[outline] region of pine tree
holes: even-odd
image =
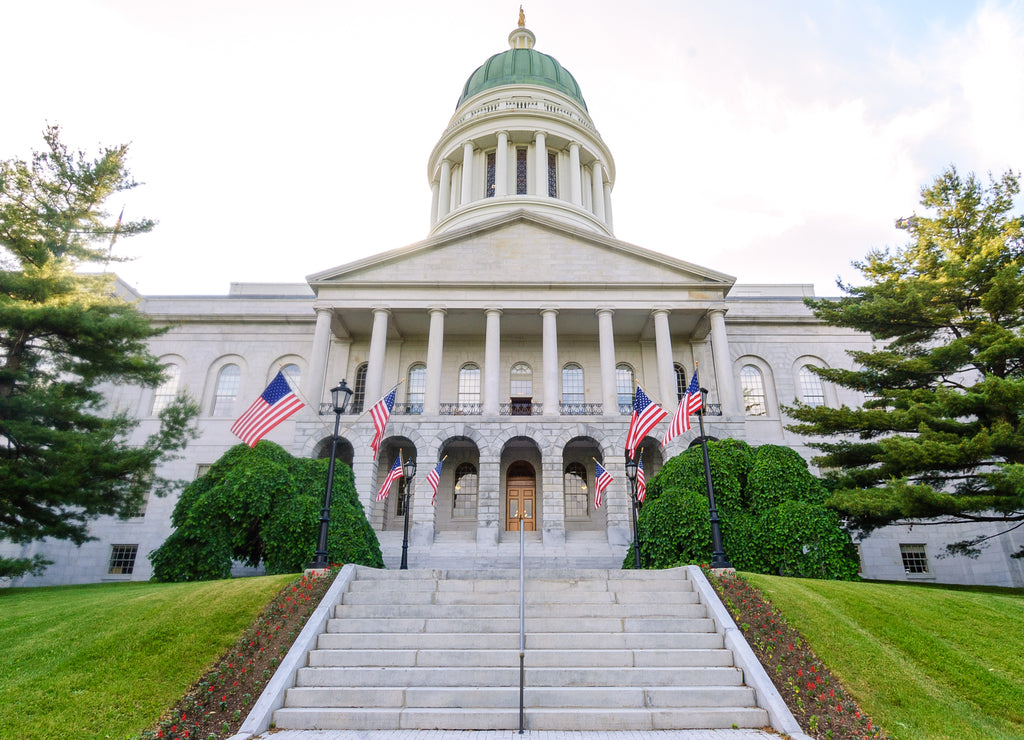
[[[998,534],[1024,524],[1024,335],[1024,235],[1021,218],[1010,214],[1019,189],[1018,176],[1010,172],[984,186],[973,174],[963,178],[952,167],[922,191],[921,204],[929,213],[897,221],[911,238],[904,248],[871,251],[864,261],[853,263],[867,280],[864,286],[843,286],[844,298],[807,301],[816,316],[827,323],[870,333],[877,343],[873,351],[851,352],[857,370],[820,369],[815,372],[828,381],[864,393],[862,408],[813,408],[798,404],[787,412],[801,423],[789,427],[800,434],[832,439],[812,444],[825,453],[815,461],[830,472],[831,505],[850,516],[853,526],[866,530],[897,521],[927,519],[952,522],[998,522],[1006,525]],[[976,555],[986,536],[949,545],[949,552]]]
[[[181,449],[190,437],[195,405],[183,396],[163,411],[160,430],[140,445],[127,441],[137,422],[126,413],[108,409],[102,394],[102,383],[154,386],[161,381],[162,365],[147,351],[147,341],[158,333],[135,307],[115,294],[113,275],[84,272],[112,261],[114,240],[149,231],[155,224],[149,220],[111,223],[103,203],[112,195],[137,186],[126,166],[127,145],[103,149],[99,157],[90,161],[83,152],[69,153],[55,125],[44,132],[46,148],[34,153],[30,161],[12,159],[0,163],[0,540],[22,544],[45,538],[65,539],[80,544],[89,539],[88,522],[101,514],[127,516],[137,511],[148,492],[165,493],[173,484],[154,475],[155,466]],[[0,558],[0,577],[40,571],[47,563],[38,556],[34,558]]]

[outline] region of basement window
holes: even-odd
[[[111,546],[111,552],[107,575],[131,575],[133,572],[138,549],[138,544],[116,544]]]

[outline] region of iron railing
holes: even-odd
[[[544,412],[542,403],[528,402],[511,402],[509,403],[503,403],[499,405],[499,415],[504,416],[527,416],[540,415]]]
[[[439,413],[444,416],[455,415],[478,415],[482,414],[482,403],[441,403]]]
[[[559,403],[559,414],[565,416],[578,416],[603,415],[603,403]]]
[[[393,413],[403,415],[422,415],[424,406],[422,402],[417,403],[395,403],[393,410]]]

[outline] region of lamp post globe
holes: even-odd
[[[404,529],[400,570],[408,569],[408,561],[409,517],[410,502],[413,484],[417,466],[415,459],[406,459],[403,465],[403,473],[405,485],[404,502]]]
[[[335,424],[331,442],[331,446],[324,499],[320,517],[320,524],[316,552],[313,560],[308,566],[310,570],[323,571],[330,567],[328,557],[327,546],[331,500],[332,495],[341,416],[345,411],[353,393],[343,378],[338,385],[331,389],[331,406],[335,416]]]

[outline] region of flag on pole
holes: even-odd
[[[383,434],[394,406],[396,397],[397,386],[383,397],[369,410],[375,427],[375,435],[371,443],[374,459],[376,459],[383,438]]]
[[[376,496],[375,501],[378,502],[385,500],[388,495],[393,482],[404,475],[401,454],[400,452]]]
[[[436,497],[439,484],[440,476],[443,464],[443,459],[438,461],[435,467],[431,470],[426,479],[428,484],[432,490],[432,505],[436,504]]]
[[[646,495],[646,482],[642,459],[642,450],[641,455],[638,459],[637,466],[636,484],[637,496],[638,502],[643,503]]]
[[[290,387],[283,373],[280,370],[264,391],[248,409],[235,421],[230,430],[245,443],[252,447],[268,432],[305,405]]]
[[[625,446],[626,451],[629,457],[633,459],[636,448],[644,438],[661,420],[667,416],[667,412],[648,397],[639,384],[637,384],[632,413]]]
[[[595,470],[595,508],[601,508],[603,494],[613,480],[612,476],[608,472],[595,458],[596,469]]]
[[[677,407],[671,423],[662,442],[664,446],[673,438],[690,429],[690,415],[700,410],[702,406],[702,400],[696,368],[692,379]]]

